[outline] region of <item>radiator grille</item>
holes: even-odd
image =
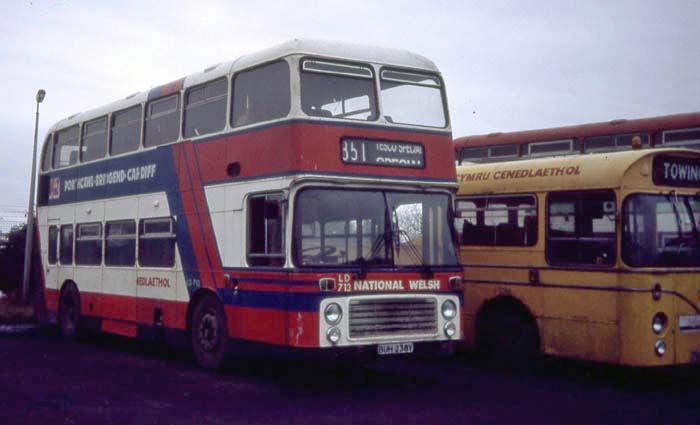
[[[435,298],[389,298],[385,299],[358,299],[350,301],[349,310],[349,338],[359,338],[383,336],[415,334],[424,335],[433,335],[437,333],[437,315]]]

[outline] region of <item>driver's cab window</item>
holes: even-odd
[[[284,240],[285,230],[284,193],[269,193],[260,195],[249,196],[247,206],[248,234],[248,253],[247,258],[249,266],[283,266],[285,262],[285,245]]]

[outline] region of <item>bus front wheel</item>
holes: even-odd
[[[532,316],[523,312],[509,309],[505,310],[496,309],[483,312],[477,320],[477,348],[487,361],[503,366],[525,366],[536,358],[540,352],[540,340],[536,322]]]
[[[226,317],[223,306],[215,296],[211,295],[203,298],[198,302],[193,311],[192,318],[191,336],[193,351],[198,364],[204,368],[214,370],[219,369],[223,366],[227,352],[228,340],[228,330]]]
[[[64,337],[72,339],[76,338],[78,335],[81,313],[81,306],[79,290],[73,282],[68,282],[64,287],[60,294],[59,304],[58,321],[61,333]]]

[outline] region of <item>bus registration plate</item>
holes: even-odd
[[[377,354],[381,355],[406,354],[414,352],[414,343],[392,343],[390,344],[381,344],[377,346]]]

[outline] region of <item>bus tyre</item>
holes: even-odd
[[[61,292],[59,300],[58,321],[61,333],[65,338],[74,339],[78,337],[81,314],[81,306],[79,290],[73,283],[67,283]]]
[[[201,299],[194,308],[192,315],[192,323],[191,334],[193,351],[198,364],[205,369],[217,370],[223,366],[227,354],[228,338],[228,330],[226,316],[223,307],[218,299],[212,295],[208,295]]]
[[[487,362],[500,366],[517,367],[527,366],[539,356],[539,333],[534,318],[521,312],[508,310],[502,311],[485,311],[477,322],[477,348]]]

